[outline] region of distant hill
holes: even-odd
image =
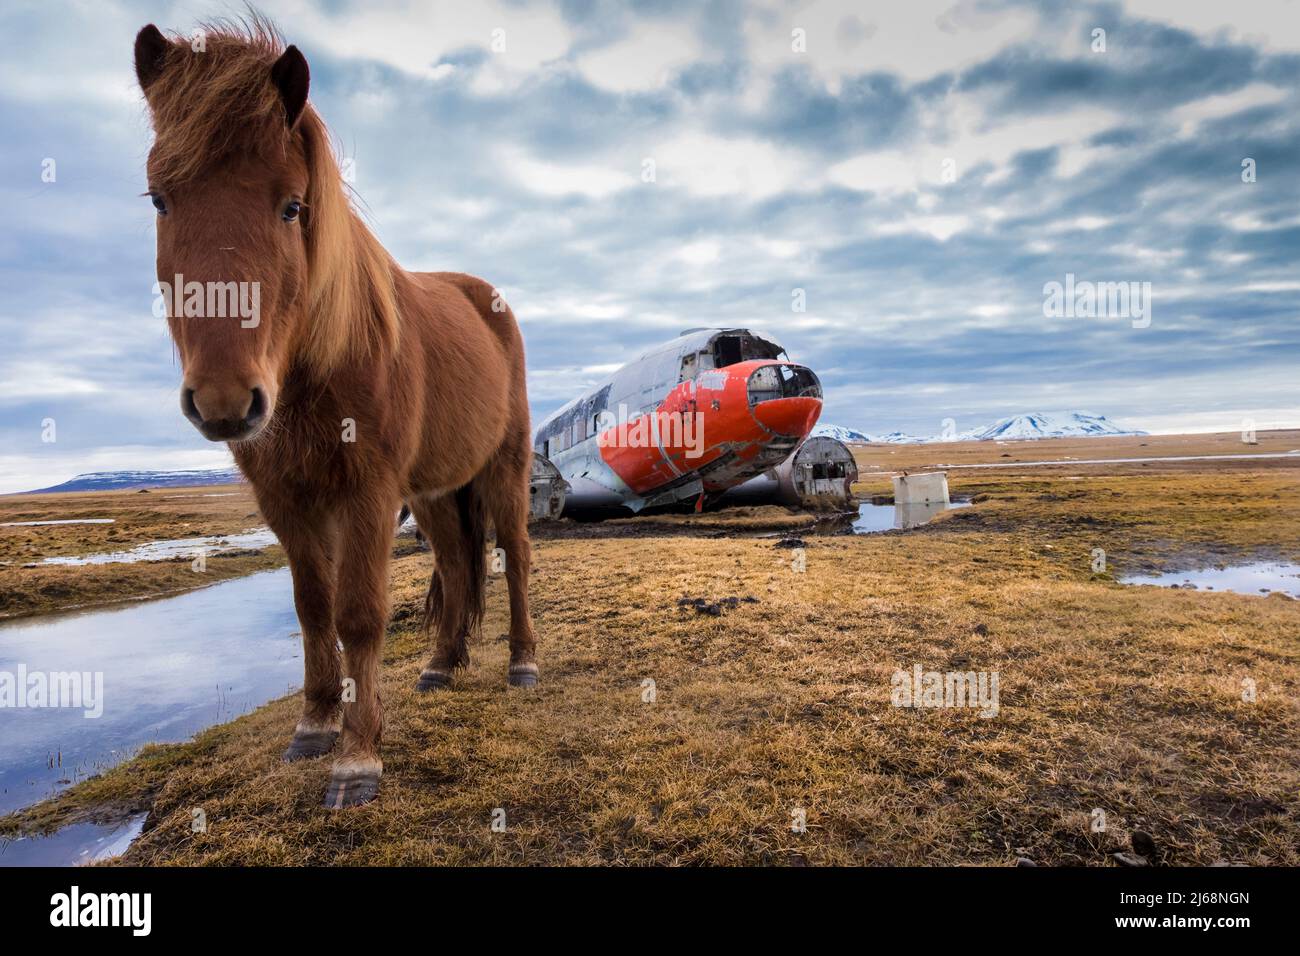
[[[1124,435],[1146,436],[1145,431],[1122,428],[1101,415],[1078,411],[1057,413],[1023,413],[1001,419],[991,424],[977,427],[946,438],[942,435],[927,436],[915,436],[896,431],[878,436],[827,423],[818,424],[812,434],[836,438],[846,443],[909,444],[955,441],[990,440],[1013,441],[1068,437],[1094,437]]]
[[[211,485],[239,483],[244,480],[242,475],[236,468],[223,469],[167,471],[122,471],[87,473],[79,475],[58,485],[26,492],[30,494],[58,492],[120,490],[143,488]]]

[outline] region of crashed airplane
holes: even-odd
[[[807,505],[846,501],[858,472],[851,452],[834,438],[808,438],[822,409],[822,388],[815,373],[792,361],[773,337],[742,328],[691,329],[629,362],[598,387],[570,402],[545,419],[534,432],[533,513],[536,517],[624,508],[637,512],[647,508],[692,503],[697,510],[729,493],[745,500]]]

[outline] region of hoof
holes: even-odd
[[[289,746],[283,754],[283,759],[286,763],[300,760],[317,758],[330,752],[334,747],[339,735],[338,731],[323,731],[296,732]]]
[[[427,668],[420,674],[415,690],[422,692],[429,692],[438,690],[449,689],[452,685],[453,679],[451,673],[444,670]]]
[[[536,688],[539,680],[539,671],[537,665],[532,663],[512,664],[508,672],[508,686],[522,688]]]
[[[376,799],[379,791],[381,771],[376,770],[342,771],[335,770],[328,784],[324,807],[337,810],[365,805]]]

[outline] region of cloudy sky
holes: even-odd
[[[477,272],[504,291],[524,326],[535,421],[643,349],[694,325],[742,325],[769,331],[820,374],[828,394],[823,420],[875,432],[937,433],[946,417],[963,430],[1013,412],[1083,408],[1151,431],[1237,430],[1248,416],[1261,428],[1300,423],[1300,4],[1293,0],[1074,2],[558,2],[265,2],[260,5],[311,61],[313,102],[335,132],[374,230],[406,268]],[[227,452],[204,441],[177,411],[178,368],[163,322],[152,315],[154,211],[142,192],[149,125],[132,73],[132,37],[145,22],[187,31],[203,18],[242,11],[233,2],[6,2],[0,13],[0,205],[0,492],[32,488],[93,469],[222,466]],[[1082,281],[1151,283],[1150,318],[1044,316],[1044,285],[1070,273]]]

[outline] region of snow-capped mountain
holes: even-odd
[[[1090,437],[1124,435],[1147,435],[1145,431],[1122,428],[1101,415],[1076,411],[1057,413],[1027,413],[1010,416],[988,425],[981,426],[951,435],[916,436],[896,431],[877,436],[832,424],[818,424],[812,434],[836,438],[843,442],[905,444],[984,440],[1017,441],[1067,437]]]
[[[1109,436],[1118,435],[1146,435],[1146,431],[1125,429],[1108,420],[1105,416],[1076,411],[1057,414],[1032,413],[1016,415],[1001,419],[988,426],[971,430],[958,436],[959,440],[1032,440],[1044,438]]]
[[[910,435],[906,433],[898,431],[894,431],[878,437],[874,440],[881,443],[898,444],[907,444],[926,443],[932,441],[938,441],[943,439],[936,437],[932,438],[928,437]]]
[[[151,487],[199,486],[237,483],[244,480],[242,475],[236,468],[224,469],[167,471],[124,471],[85,473],[55,486],[35,490],[27,493],[118,490]]]
[[[845,443],[870,443],[878,440],[864,433],[841,426],[825,423],[818,423],[813,430],[810,436],[817,437],[830,437]]]

